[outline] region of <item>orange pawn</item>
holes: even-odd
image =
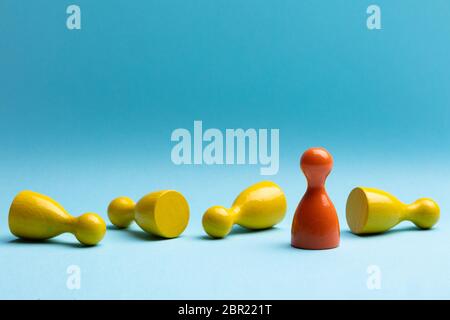
[[[328,196],[325,189],[325,180],[331,171],[333,164],[333,159],[330,153],[324,148],[310,148],[301,156],[300,165],[302,170],[306,177],[308,185],[306,191],[295,212],[291,232],[291,245],[298,248],[309,249],[331,249],[339,246],[340,236],[339,222],[335,208],[332,202]]]

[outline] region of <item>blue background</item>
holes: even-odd
[[[108,1],[34,1],[0,0],[0,298],[61,299],[108,298],[164,299],[247,298],[287,299],[308,298],[450,298],[449,213],[450,69],[450,1],[375,1],[382,9],[382,30],[369,31],[366,26],[366,9],[373,1],[226,0]],[[122,194],[137,199],[148,192],[165,188],[180,190],[187,198],[191,208],[191,222],[182,237],[171,240],[154,240],[134,226],[129,232],[109,228],[103,242],[94,248],[81,248],[71,234],[44,243],[28,244],[15,240],[8,230],[7,217],[11,200],[20,190],[29,189],[52,196],[74,215],[93,210],[107,219],[106,208],[111,199]],[[193,129],[193,120],[202,120],[204,128],[280,128],[280,170],[276,176],[259,176],[259,166],[175,166],[170,160],[171,132],[177,128]],[[335,165],[326,187],[338,210],[342,231],[340,248],[326,251],[303,251],[289,247],[292,215],[306,187],[297,162],[302,152],[310,146],[324,146],[334,155]],[[361,238],[350,234],[345,219],[345,199],[352,188],[359,185],[383,188],[408,203],[425,196],[435,199],[441,206],[441,221],[432,231],[418,231],[406,222],[388,234]],[[288,198],[288,215],[277,228],[252,234],[239,228],[223,241],[207,240],[201,226],[201,216],[208,207],[218,204],[228,206],[242,189],[265,178],[280,183]],[[82,30],[66,29],[66,7],[74,3],[82,8]],[[79,264],[82,274],[80,291],[66,289],[66,267]],[[369,290],[366,285],[368,265],[378,265],[382,273],[381,290]]]

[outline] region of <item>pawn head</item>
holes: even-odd
[[[213,206],[207,210],[203,216],[202,221],[203,227],[208,235],[214,238],[222,238],[229,234],[232,228],[233,224],[233,219],[228,210],[221,206]]]
[[[440,217],[440,209],[437,203],[433,200],[429,198],[420,198],[412,205],[416,206],[416,210],[414,212],[413,217],[413,221],[416,226],[423,229],[429,229],[433,227],[438,221]]]
[[[103,238],[105,234],[106,230],[106,225],[103,219],[98,215],[94,213],[86,213],[77,218],[77,222],[75,228],[75,236],[82,244],[87,245],[95,245],[100,242]]]
[[[127,197],[120,197],[113,200],[109,205],[107,210],[108,212],[108,216],[112,224],[119,228],[125,228],[129,226],[134,219],[135,206],[135,202],[131,199]]]
[[[306,177],[308,181],[308,184],[310,187],[323,186],[327,177],[331,171],[333,164],[333,159],[330,153],[324,148],[317,147],[315,148],[311,148],[305,151],[302,156],[300,162],[300,166]]]

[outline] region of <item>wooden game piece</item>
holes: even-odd
[[[106,231],[106,225],[103,219],[98,215],[94,213],[86,213],[78,217],[73,217],[58,203],[49,197],[32,191],[21,191],[14,199],[11,205],[9,213],[9,226],[11,233],[20,238],[32,240],[45,240],[67,232],[74,234],[78,241],[85,245],[95,245],[103,239]]]
[[[438,204],[430,198],[421,198],[411,204],[405,204],[392,195],[384,191],[375,188],[357,187],[351,191],[347,200],[346,209],[346,219],[352,233],[357,234],[368,234],[384,232],[392,228],[401,222],[407,220],[412,222],[418,227],[422,229],[427,229],[431,228],[438,222],[440,215],[440,210]]]
[[[113,200],[108,207],[108,215],[111,222],[116,226],[120,228],[126,228],[134,221],[145,231],[154,235],[165,238],[173,238],[177,237],[184,231],[188,224],[189,220],[189,207],[188,203],[182,194],[173,190],[165,190],[150,193],[141,198],[136,204],[130,198],[124,197],[120,197]]]
[[[203,216],[202,222],[204,229],[208,235],[214,238],[222,238],[229,234],[234,224],[250,229],[264,229],[272,227],[281,221],[284,217],[286,212],[287,204],[285,196],[281,188],[275,183],[268,181],[263,181],[253,185],[241,192],[235,200],[230,209],[220,206],[214,206],[208,209]]]
[[[293,221],[291,233],[291,245],[298,248],[309,249],[330,249],[339,246],[340,236],[339,222],[335,208],[325,189],[325,180],[331,171],[333,164],[333,160],[331,154],[323,148],[310,148],[302,155],[300,163],[308,184],[307,189],[296,210]]]

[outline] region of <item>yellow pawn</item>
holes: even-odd
[[[11,232],[16,236],[20,238],[34,240],[43,240],[51,238],[67,232],[74,234],[78,241],[85,245],[95,245],[103,239],[106,231],[106,224],[100,216],[94,213],[86,213],[78,217],[73,217],[58,203],[49,197],[32,191],[21,191],[14,199],[11,205],[9,213],[9,227]]]
[[[253,185],[240,193],[229,210],[221,206],[214,206],[210,208],[204,213],[202,221],[203,227],[207,234],[214,238],[222,238],[229,234],[234,224],[250,229],[265,229],[273,226],[282,221],[286,213],[287,205],[285,196],[281,188],[275,183],[268,181],[264,181]]]
[[[188,203],[182,194],[173,190],[164,190],[147,194],[136,203],[128,197],[120,197],[113,200],[108,207],[108,216],[111,222],[118,228],[127,228],[134,220],[145,232],[165,238],[173,238],[177,237],[184,231],[188,224],[189,220],[189,207]]]
[[[347,222],[353,234],[367,234],[384,232],[395,226],[402,221],[408,220],[414,223],[418,227],[422,229],[428,229],[434,226],[438,222],[440,215],[440,210],[438,204],[431,199],[427,198],[419,199],[411,204],[405,204],[392,195],[384,191],[373,188],[357,187],[351,191],[347,201],[346,210],[346,214]]]

